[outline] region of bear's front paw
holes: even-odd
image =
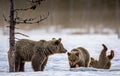
[[[79,68],[80,67],[77,63],[75,66],[75,68]]]

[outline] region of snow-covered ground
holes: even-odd
[[[9,45],[8,44],[9,39],[8,36],[3,36],[1,30],[0,33],[0,76],[120,76],[120,39],[117,38],[117,35],[94,35],[96,34],[90,35],[75,35],[59,33],[41,33],[41,31],[37,30],[38,31],[25,32],[26,34],[30,36],[29,39],[35,40],[46,39],[44,40],[49,40],[53,38],[62,38],[62,42],[63,42],[65,48],[69,51],[73,48],[80,46],[85,48],[88,49],[89,52],[91,56],[97,59],[98,59],[99,54],[102,49],[102,43],[104,43],[108,48],[108,54],[109,54],[111,49],[113,49],[115,52],[115,56],[113,60],[112,59],[112,64],[111,69],[107,70],[91,68],[83,68],[71,69],[70,71],[68,63],[67,54],[57,54],[50,56],[48,62],[44,71],[42,72],[33,72],[33,70],[31,68],[31,63],[29,62],[28,61],[25,65],[25,72],[21,72],[11,73],[7,72],[9,71],[7,59],[7,53]],[[17,38],[23,38],[23,36],[18,36],[17,34]],[[23,32],[25,31],[21,31]]]

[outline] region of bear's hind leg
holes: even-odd
[[[19,62],[15,62],[15,72],[19,72],[19,68],[20,66]]]
[[[34,71],[40,71],[40,66],[39,68],[40,64],[39,61],[35,59],[32,59],[32,67]]]
[[[20,65],[19,71],[24,72],[24,68],[25,62],[22,62],[21,60]]]
[[[86,62],[85,65],[85,67],[88,67],[89,66],[89,62]]]
[[[99,58],[100,64],[104,62],[105,62],[106,58],[106,55],[107,49],[106,45],[102,44],[103,48],[99,56]]]
[[[18,58],[16,59],[15,60],[15,72],[19,72],[20,64],[20,59]]]
[[[103,48],[99,56],[99,59],[107,57],[106,56],[106,54],[107,48],[105,44],[102,44]]]
[[[103,48],[99,56],[99,66],[100,64],[99,68],[104,68],[106,66],[107,60],[108,59],[106,55],[107,49],[106,45],[102,44]]]
[[[15,59],[15,72],[19,72],[20,65],[20,61],[18,60],[17,62]]]
[[[90,57],[86,59],[85,62],[85,67],[89,67],[90,63]]]
[[[114,56],[114,51],[112,49],[110,55],[106,56],[108,57],[108,59],[112,60]]]
[[[32,67],[34,71],[42,71],[41,67],[42,68],[41,66],[43,63],[45,59],[38,55],[34,55],[32,59]]]

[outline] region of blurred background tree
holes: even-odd
[[[109,32],[103,32],[104,30],[104,28],[111,29],[112,29],[113,32],[119,34],[118,31],[119,33],[120,28],[119,24],[120,20],[120,0],[46,0],[42,5],[41,3],[41,7],[37,8],[38,9],[33,12],[29,11],[28,10],[26,14],[20,14],[22,18],[26,17],[25,18],[40,16],[38,15],[41,14],[45,13],[49,11],[50,13],[49,17],[48,19],[44,21],[39,24],[40,26],[35,25],[37,24],[32,24],[35,26],[29,26],[29,25],[24,26],[24,24],[18,26],[26,30],[38,29],[42,27],[49,28],[51,26],[55,26],[57,28],[82,28],[86,30],[85,34],[86,33],[90,33],[92,28],[93,30],[94,28],[94,32],[92,33],[103,33],[109,34]],[[1,0],[0,5],[1,6],[0,10],[0,27],[4,27],[1,25],[6,25],[2,18],[2,13],[8,14],[9,9],[8,8],[8,0]],[[28,0],[16,0],[15,2],[15,6],[16,8],[20,8],[29,6],[29,2],[26,1]],[[6,6],[4,5],[5,3],[6,5]],[[34,8],[33,6],[32,8]]]

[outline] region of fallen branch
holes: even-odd
[[[19,32],[15,32],[15,34],[19,34],[26,37],[30,37],[29,36]]]
[[[20,40],[20,39],[15,37],[15,39]]]

